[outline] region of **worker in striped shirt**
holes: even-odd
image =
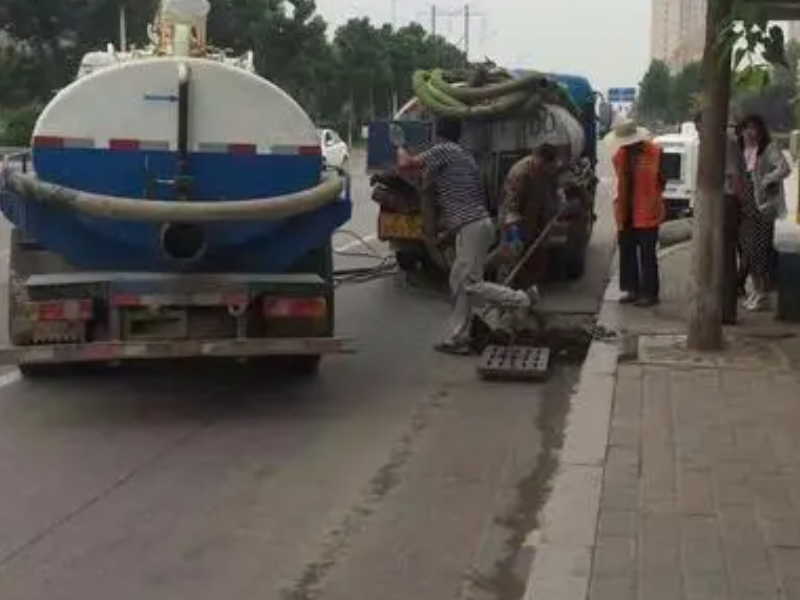
[[[401,171],[423,173],[425,179],[431,183],[433,191],[423,202],[426,227],[425,235],[432,244],[454,237],[456,255],[450,274],[450,286],[455,304],[444,339],[436,347],[437,351],[465,356],[471,353],[471,330],[473,307],[468,291],[470,285],[483,281],[486,260],[496,238],[495,227],[489,213],[487,198],[479,167],[472,155],[458,143],[461,137],[461,121],[441,118],[436,125],[437,142],[432,148],[418,155],[412,155],[404,148],[398,149],[398,166]]]

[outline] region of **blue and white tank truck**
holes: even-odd
[[[334,337],[334,293],[331,235],[351,217],[349,186],[343,174],[323,171],[320,143],[314,123],[289,95],[253,72],[252,54],[233,59],[206,43],[207,0],[164,0],[150,32],[151,46],[144,50],[95,52],[85,58],[77,80],[58,93],[42,113],[34,130],[29,169],[5,161],[0,188],[2,211],[13,227],[10,255],[9,330],[11,345],[0,349],[0,362],[17,363],[26,375],[48,372],[53,364],[102,363],[195,357],[291,357],[287,364],[301,371],[314,371],[322,354],[347,351],[345,342]]]

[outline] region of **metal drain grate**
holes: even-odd
[[[551,352],[549,348],[522,346],[488,346],[484,352],[478,366],[478,373],[485,379],[542,380],[548,377]]]

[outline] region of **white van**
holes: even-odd
[[[664,197],[667,206],[668,218],[673,219],[692,215],[697,191],[697,183],[700,141],[698,133],[694,123],[689,122],[682,125],[680,133],[664,135],[656,138],[654,142],[663,149],[664,173],[667,181]]]

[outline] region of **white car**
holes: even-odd
[[[347,167],[349,159],[349,149],[347,145],[335,131],[328,129],[320,129],[319,133],[321,144],[324,163],[326,168],[339,168],[344,169]]]

